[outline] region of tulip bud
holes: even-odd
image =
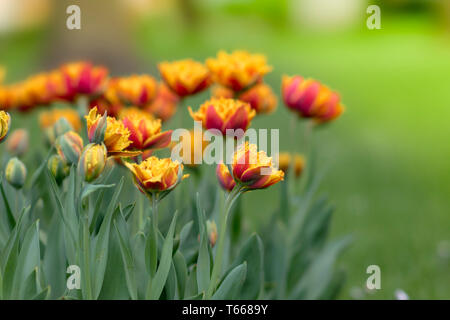
[[[207,232],[211,247],[214,247],[215,243],[216,243],[218,234],[217,231],[217,226],[215,222],[213,221],[207,220],[206,223]]]
[[[55,139],[67,132],[69,131],[73,131],[72,125],[64,118],[61,118],[54,124],[53,129],[53,135]]]
[[[63,161],[67,162],[69,165],[78,163],[79,158],[81,154],[83,147],[83,141],[81,137],[77,133],[73,131],[69,131],[59,137],[56,142],[56,147],[59,154]]]
[[[14,157],[9,160],[6,167],[5,173],[6,179],[13,187],[17,189],[21,189],[25,183],[27,172],[25,165],[16,157]]]
[[[10,115],[6,112],[2,111],[0,111],[0,143],[5,139],[8,133],[10,127],[11,121]]]
[[[6,148],[9,153],[15,156],[20,157],[24,155],[28,149],[29,143],[29,135],[27,130],[23,129],[18,129],[14,131],[13,131],[10,136],[6,144]]]
[[[47,166],[49,170],[55,179],[58,185],[61,184],[64,179],[69,175],[70,169],[66,162],[58,155],[53,155],[49,158]]]
[[[105,112],[103,116],[99,117],[89,128],[88,126],[88,134],[89,142],[99,144],[103,142],[105,137],[106,127],[107,129],[107,112]]]
[[[96,179],[103,171],[105,167],[107,158],[107,152],[106,148],[104,144],[88,144],[83,150],[80,158],[78,164],[78,171],[79,175],[83,177],[85,181],[90,182]]]

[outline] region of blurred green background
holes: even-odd
[[[281,74],[297,74],[318,79],[340,92],[347,109],[342,117],[325,128],[315,132],[314,147],[319,157],[319,168],[328,170],[322,189],[331,199],[337,210],[333,220],[332,237],[350,233],[356,237],[353,244],[338,262],[347,272],[347,282],[339,298],[348,299],[393,299],[396,289],[402,289],[413,299],[450,299],[450,143],[450,1],[423,1],[303,0],[291,1],[247,0],[243,1],[231,0],[212,1],[190,0],[77,1],[82,13],[82,30],[67,31],[65,9],[74,1],[56,0],[3,0],[0,6],[0,64],[7,68],[6,83],[22,79],[32,73],[52,68],[70,59],[87,59],[108,67],[113,75],[132,73],[151,73],[157,76],[156,62],[189,57],[202,60],[221,50],[245,49],[266,54],[274,70],[265,79],[276,91],[280,92]],[[302,127],[297,125],[295,141],[289,140],[288,124],[293,116],[280,102],[277,111],[271,115],[258,117],[253,123],[256,128],[280,128],[281,150],[303,150]],[[278,192],[276,188],[249,194],[244,200],[248,230],[257,229],[277,205]],[[364,289],[367,277],[366,268],[373,263],[381,267],[381,289],[369,293]],[[381,30],[368,30],[366,8],[370,4],[378,4],[381,8]],[[195,108],[208,97],[208,92],[187,100]],[[33,120],[27,120],[28,125],[33,126]]]

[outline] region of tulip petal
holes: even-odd
[[[213,105],[210,105],[207,109],[206,114],[205,125],[206,129],[217,129],[222,131],[223,125],[223,121],[222,119],[216,111]]]

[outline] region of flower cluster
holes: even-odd
[[[249,103],[252,108],[259,114],[272,113],[276,108],[277,104],[277,100],[270,86],[262,82],[264,75],[273,69],[266,64],[266,59],[264,55],[258,54],[251,54],[245,51],[236,51],[230,54],[220,51],[215,59],[213,58],[207,60],[207,65],[213,75],[213,78],[217,84],[213,89],[212,93],[214,97],[234,98]]]

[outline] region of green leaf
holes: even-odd
[[[199,224],[200,236],[200,245],[198,257],[197,262],[197,274],[198,288],[198,292],[206,291],[208,289],[210,281],[210,276],[211,271],[209,250],[208,246],[209,242],[206,229],[206,219],[204,213],[200,206],[199,195],[197,192],[197,211]]]
[[[37,221],[31,225],[25,234],[24,238],[17,261],[17,266],[14,274],[14,278],[11,293],[11,297],[20,297],[19,292],[20,294],[21,286],[25,283],[25,279],[32,273],[35,268],[39,268],[40,264],[40,253],[39,230],[39,221]]]
[[[234,268],[228,275],[227,275],[211,298],[213,300],[220,300],[233,299],[242,286],[246,276],[247,270],[247,266],[245,262]]]
[[[114,220],[114,225],[117,235],[119,239],[120,249],[122,256],[127,285],[130,296],[133,300],[137,300],[137,289],[135,275],[136,269],[135,271],[135,266],[133,258],[131,252],[129,242],[126,242],[119,229],[116,224],[116,220]]]
[[[0,174],[0,190],[3,200],[7,216],[7,223],[8,221],[9,229],[11,230],[15,227],[16,223],[16,221],[11,209],[11,208],[7,199],[3,185],[3,178]]]
[[[45,287],[40,293],[36,294],[32,299],[33,300],[45,300],[49,299],[51,293],[51,289],[50,286]]]
[[[177,294],[177,278],[175,269],[173,261],[172,261],[169,273],[164,287],[165,297],[167,300],[171,300],[178,299]]]
[[[321,297],[333,281],[333,267],[337,258],[342,251],[347,248],[351,241],[351,236],[347,236],[326,245],[313,262],[298,283],[288,298],[293,299],[317,299]]]
[[[113,215],[115,211],[116,205],[124,183],[124,178],[122,177],[115,191],[107,209],[105,217],[103,221],[96,239],[94,263],[93,288],[93,298],[97,299],[100,293],[104,277],[106,267],[108,252],[108,248],[111,225]]]
[[[82,201],[91,194],[99,190],[115,187],[115,184],[103,185],[105,184],[87,184],[83,189],[81,196],[81,201]]]
[[[253,234],[244,244],[235,260],[230,268],[231,269],[245,262],[247,263],[247,275],[242,288],[237,295],[238,298],[244,300],[256,300],[262,291],[264,282],[264,273],[263,256],[264,252],[262,240],[260,238],[257,234]]]
[[[186,300],[203,300],[205,295],[205,293],[204,292],[200,292],[199,294],[191,296],[185,299]]]
[[[61,271],[66,269],[66,256],[64,240],[64,225],[59,215],[55,214],[54,213],[53,218],[48,230],[47,244],[45,248],[45,252],[43,260],[43,268],[48,278],[49,285],[53,288],[52,293],[54,299],[64,294],[66,287],[66,274]]]
[[[173,257],[173,261],[175,269],[177,279],[177,283],[178,293],[179,299],[183,299],[184,297],[186,287],[187,277],[187,269],[186,262],[183,256],[180,251],[177,251]]]
[[[32,298],[40,291],[38,287],[39,283],[38,276],[38,268],[36,267],[31,274],[27,277],[22,286],[22,289],[20,295],[20,299],[30,299]]]
[[[173,240],[175,228],[178,213],[176,211],[170,225],[169,230],[165,239],[163,245],[160,263],[154,278],[151,281],[151,285],[150,290],[147,294],[147,299],[155,300],[159,298],[161,294],[168,276],[170,270],[172,259]]]

